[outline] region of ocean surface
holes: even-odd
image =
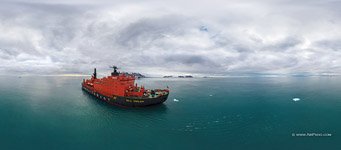
[[[205,149],[209,150],[220,149],[267,149],[271,150],[318,149],[326,149],[341,150],[341,77],[240,77],[218,78],[168,79],[158,78],[146,78],[137,81],[149,88],[161,88],[169,86],[171,91],[169,98],[164,104],[145,108],[123,108],[107,104],[92,97],[81,90],[81,82],[83,77],[21,76],[0,76],[0,150],[31,149],[37,150],[70,149],[94,150],[133,149],[188,150]]]

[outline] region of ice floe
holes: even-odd
[[[178,102],[180,100],[177,99],[173,99],[173,101]]]
[[[294,98],[291,100],[295,101],[299,101],[301,99],[299,98]]]

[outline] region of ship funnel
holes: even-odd
[[[94,71],[93,76],[95,80],[97,77],[96,68],[94,68]]]

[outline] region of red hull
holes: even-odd
[[[111,76],[108,76],[97,80],[96,72],[96,68],[93,75],[91,79],[83,80],[82,89],[87,92],[100,99],[112,104],[123,106],[134,107],[140,107],[158,104],[163,103],[168,97],[169,93],[169,89],[158,89],[150,90],[146,89],[142,86],[138,87],[135,83],[135,77],[131,75],[124,73],[118,73],[115,69]]]

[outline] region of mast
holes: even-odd
[[[109,67],[114,69],[114,71],[110,74],[113,76],[118,76],[119,74],[120,73],[116,70],[119,69],[117,66],[114,65]]]

